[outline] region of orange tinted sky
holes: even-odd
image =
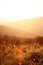
[[[43,16],[43,0],[0,0],[0,19],[13,20],[17,20],[31,18],[35,18],[41,16]]]
[[[0,24],[5,24],[5,25],[11,26],[17,28],[18,29],[26,30],[27,31],[29,30],[29,32],[33,32],[33,33],[36,33],[40,35],[43,35],[43,31],[42,28],[43,28],[43,18],[42,18],[42,21],[40,20],[40,18],[39,18],[40,22],[37,20],[36,21],[32,20],[33,22],[27,21],[27,20],[25,21],[25,19],[32,19],[32,18],[36,18],[36,17],[43,17],[43,0],[0,0]],[[12,21],[15,21],[15,20],[20,20],[18,23],[15,22],[15,23],[12,24]],[[20,21],[24,19],[24,21]],[[26,23],[23,23],[25,21]],[[29,25],[31,23],[31,25]],[[9,23],[6,23],[9,22]],[[8,21],[6,22],[6,21]],[[37,22],[36,21],[37,21]],[[11,22],[11,23],[10,22]],[[21,23],[20,22],[21,22]],[[14,25],[13,25],[14,24]]]

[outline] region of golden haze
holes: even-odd
[[[42,36],[43,34],[43,28],[42,30],[43,26],[43,17],[39,17],[34,19],[29,19],[16,21],[14,22],[15,21],[11,21],[1,20],[0,23],[2,25],[6,25],[17,29],[30,32],[35,34],[40,35]]]

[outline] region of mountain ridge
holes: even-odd
[[[36,35],[32,33],[27,32],[16,29],[8,26],[2,25],[0,25],[0,33],[4,35],[15,36],[25,38],[32,38],[36,37]]]
[[[6,25],[12,27],[12,28],[16,28],[18,30],[29,32],[33,33],[39,36],[43,36],[43,28],[42,30],[43,26],[43,17],[39,17],[32,19],[28,19],[20,20],[13,22],[15,21],[10,22],[12,21],[5,21],[7,20],[3,21],[5,20],[0,21],[0,25],[3,24],[1,25]]]

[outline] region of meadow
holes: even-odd
[[[39,37],[33,38],[19,38],[15,36],[1,35],[0,36],[0,65],[43,65],[43,37],[37,36]]]

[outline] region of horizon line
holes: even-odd
[[[13,20],[2,18],[0,18],[0,19],[3,23],[3,21],[9,22],[7,21],[12,22],[14,21],[14,22],[18,21],[27,20],[32,20],[38,18],[43,18],[43,16],[39,16],[39,17],[30,18],[26,18],[20,19]]]

